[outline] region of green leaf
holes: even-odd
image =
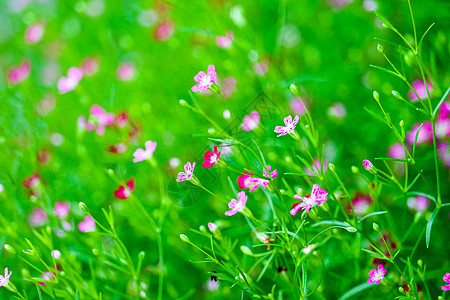
[[[372,216],[384,214],[388,212],[389,211],[380,211],[378,212],[374,212],[366,215],[359,220],[358,223],[360,223],[364,220]]]
[[[436,23],[432,23],[424,33],[421,38],[418,45],[417,50],[418,52],[419,50],[420,48],[421,50],[421,46],[424,38],[429,31],[435,24]]]
[[[363,108],[373,117],[383,123],[387,125],[388,127],[389,125],[384,118],[380,115],[365,107]]]
[[[405,162],[409,162],[409,161],[404,159],[390,158],[378,157],[380,158],[375,158],[375,160],[383,160],[392,161]]]
[[[401,78],[401,76],[393,71],[389,70],[385,68],[374,65],[369,65],[369,66],[382,71],[393,75]]]
[[[449,87],[444,95],[438,104],[433,112],[433,115],[436,115],[437,112],[440,107],[447,97],[450,92],[450,87]]]
[[[432,223],[433,225],[434,220],[436,217],[439,211],[439,209],[440,208],[436,207],[431,216],[427,224],[426,231],[426,245],[428,249],[429,247],[431,235]]]
[[[378,12],[374,10],[371,11],[376,15],[376,16],[379,20],[387,26],[386,28],[394,29],[393,25],[382,15]]]
[[[353,288],[340,297],[339,300],[344,300],[349,298],[366,289],[376,285],[377,284],[367,282]]]
[[[414,142],[413,146],[412,155],[413,159],[415,156],[415,152],[418,136],[421,129],[424,124],[423,122],[419,127],[416,133]]]

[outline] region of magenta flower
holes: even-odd
[[[30,26],[26,29],[25,36],[25,42],[28,44],[34,44],[38,43],[42,39],[44,32],[44,25],[40,23],[34,23],[34,24]]]
[[[225,36],[220,36],[216,37],[216,44],[221,48],[230,48],[232,45],[233,40],[234,42],[234,35],[232,31],[226,31]]]
[[[59,80],[57,84],[57,88],[58,88],[60,94],[63,94],[71,91],[75,89],[79,83],[83,76],[83,71],[81,68],[75,67],[71,67],[67,72],[67,77],[61,77]]]
[[[93,105],[90,109],[90,114],[92,117],[96,122],[96,133],[101,136],[104,135],[105,130],[106,126],[110,126],[114,124],[115,119],[115,115],[106,112],[105,109],[98,105]],[[88,122],[87,131],[92,128],[89,124],[91,122]]]
[[[424,122],[421,128],[417,137],[417,145],[424,143],[432,143],[433,138],[432,131],[432,123],[429,121],[425,122]],[[412,145],[414,144],[417,132],[420,126],[420,124],[414,124],[412,128],[406,135],[406,139],[409,144]]]
[[[373,283],[377,284],[381,282],[381,281],[384,277],[387,271],[387,269],[384,269],[383,265],[381,264],[379,264],[377,269],[372,269],[369,273],[370,278],[367,280],[369,283]]]
[[[222,152],[218,151],[218,147],[216,144],[214,147],[214,152],[207,150],[203,158],[204,158],[205,161],[201,165],[205,168],[210,168],[217,162],[220,157],[221,153]]]
[[[450,273],[446,273],[443,277],[443,280],[447,283],[449,283],[448,285],[442,286],[441,285],[441,290],[446,291],[450,290],[450,278]]]
[[[93,218],[89,216],[86,216],[83,221],[81,221],[78,225],[78,229],[82,232],[86,233],[87,232],[91,232],[95,231],[96,225],[96,224]]]
[[[195,167],[195,162],[192,163],[192,164],[189,162],[187,162],[184,167],[185,172],[180,172],[178,173],[176,181],[179,182],[180,182],[192,179],[194,169]]]
[[[30,227],[36,227],[44,225],[48,220],[48,218],[45,212],[42,210],[38,208],[34,208],[32,213],[29,217],[29,223]]]
[[[252,177],[249,179],[252,184],[251,188],[250,188],[249,192],[252,192],[260,186],[261,186],[265,189],[266,189],[270,181],[265,179]],[[265,169],[263,172],[263,176],[265,177],[274,178],[278,176],[278,174],[277,170],[272,171],[269,175]],[[272,166],[268,165],[266,167],[269,172],[271,171],[271,167]]]
[[[29,76],[31,68],[30,62],[27,60],[23,60],[19,66],[10,68],[9,72],[8,73],[7,78],[10,83],[15,84],[19,83],[23,81]]]
[[[255,177],[252,177],[250,173],[246,171],[244,171],[242,175],[237,178],[237,182],[239,187],[239,189],[246,189],[252,187],[252,185],[255,183],[251,180]]]
[[[4,276],[0,275],[0,287],[7,286],[9,282],[10,276],[12,275],[12,271],[8,271],[8,268],[5,268],[4,273],[5,271]]]
[[[243,190],[237,194],[239,200],[233,199],[229,202],[228,206],[230,209],[230,210],[225,212],[226,217],[227,216],[231,216],[234,215],[240,211],[245,207],[248,198]]]
[[[259,126],[260,120],[260,116],[258,112],[257,111],[253,111],[249,114],[251,115],[245,115],[243,119],[242,129],[245,131],[251,131],[255,129]]]
[[[211,222],[209,222],[208,225],[209,230],[212,232],[213,232],[217,229],[217,225]]]
[[[291,215],[295,215],[296,214],[301,210],[307,209],[306,210],[308,214],[310,210],[313,207],[321,205],[321,204],[327,200],[327,194],[328,194],[325,189],[320,189],[320,187],[318,184],[314,184],[312,190],[311,195],[303,197],[297,194],[292,198],[302,200],[302,202],[295,205],[293,209],[290,211]]]
[[[389,157],[399,159],[404,159],[405,157],[405,153],[403,145],[399,142],[392,145],[388,148],[388,151]]]
[[[117,78],[122,81],[128,82],[133,80],[135,78],[136,74],[136,68],[134,64],[130,62],[124,62],[119,65],[116,72]]]
[[[415,102],[419,101],[417,95],[423,100],[427,98],[427,92],[425,84],[423,80],[415,80],[412,84],[413,89],[409,90],[408,94],[408,98],[413,102]],[[428,82],[427,81],[428,90],[430,94],[431,94],[434,89],[433,89],[432,85]],[[415,91],[417,93],[414,93],[413,88]]]
[[[363,160],[363,164],[362,162],[364,169],[368,170],[372,170],[373,166],[373,164],[368,160]]]
[[[213,65],[209,65],[208,67],[207,74],[206,74],[202,71],[199,72],[194,78],[194,80],[199,83],[190,89],[194,92],[201,92],[203,93],[207,91],[210,86],[214,83],[217,77],[217,75],[215,71],[215,66]]]
[[[126,186],[120,185],[119,185],[118,189],[114,191],[114,196],[119,199],[122,200],[124,200],[130,197],[135,188],[135,180],[133,177],[126,182]]]
[[[429,200],[425,196],[419,195],[416,197],[411,197],[407,199],[407,207],[418,212],[422,212],[426,210],[429,206]]]
[[[26,188],[35,188],[39,185],[40,181],[40,177],[38,173],[36,172],[35,171],[32,175],[32,176],[26,178],[23,182],[23,186]]]
[[[70,203],[68,202],[56,202],[55,205],[54,210],[54,214],[61,220],[66,218],[70,211]]]
[[[133,161],[134,163],[146,160],[152,157],[157,145],[157,143],[150,140],[145,142],[145,150],[141,148],[138,148],[133,154],[134,158]]]
[[[293,121],[291,115],[290,115],[284,118],[284,120],[285,126],[276,126],[274,132],[279,133],[280,133],[277,137],[291,133],[294,131],[297,124],[299,120],[299,116],[296,115]]]

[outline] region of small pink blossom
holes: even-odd
[[[105,110],[105,109],[98,105],[93,105],[90,109],[90,115],[93,119],[94,120],[96,125],[95,128],[97,135],[101,135],[100,136],[104,135],[106,126],[110,126],[114,124],[115,118],[114,114],[108,113]],[[91,125],[88,121],[87,128],[86,126],[87,131],[91,131],[88,129],[92,129],[92,123]]]
[[[253,192],[255,190],[260,186],[261,186],[265,189],[266,189],[269,183],[269,180],[264,179],[260,178],[250,177],[250,179],[249,179],[252,184],[251,188],[250,188],[249,192]],[[263,172],[263,176],[266,177],[270,178],[274,178],[278,176],[278,174],[277,170],[273,170],[269,175],[265,169]],[[272,166],[268,165],[266,167],[269,172],[271,171],[271,167]]]
[[[245,131],[250,131],[254,130],[259,127],[260,121],[260,116],[258,112],[257,111],[253,111],[249,114],[251,115],[245,115],[243,119],[242,129]]]
[[[189,162],[187,162],[184,167],[185,172],[180,172],[178,173],[176,181],[179,182],[180,182],[192,179],[194,169],[195,167],[195,162],[192,163],[192,164]]]
[[[239,189],[246,189],[252,187],[252,186],[254,183],[252,180],[254,177],[251,176],[253,175],[246,171],[244,171],[242,175],[237,178],[237,184],[238,182]]]
[[[209,65],[208,68],[206,75],[205,72],[201,71],[194,77],[194,79],[198,84],[192,87],[191,90],[194,92],[201,92],[203,93],[207,91],[216,80],[217,79],[217,75],[215,71],[215,66],[213,65]]]
[[[329,108],[328,112],[329,116],[334,117],[338,119],[343,119],[346,115],[346,110],[345,106],[341,103],[333,103]]]
[[[352,204],[348,203],[347,208],[347,209],[351,214],[352,210],[352,205],[353,207],[354,213],[357,215],[362,215],[366,214],[369,210],[372,204],[372,199],[369,195],[357,194],[352,200]]]
[[[399,159],[404,159],[405,157],[405,153],[403,145],[399,142],[390,146],[388,150],[389,157]]]
[[[284,118],[284,120],[285,126],[276,126],[274,132],[279,133],[280,133],[277,137],[291,133],[294,131],[297,124],[299,120],[299,116],[296,115],[293,121],[291,115],[290,115]]]
[[[245,207],[248,198],[246,195],[244,191],[240,191],[237,195],[238,199],[239,200],[233,199],[229,202],[228,206],[230,209],[230,210],[225,212],[226,217],[227,216],[230,216],[234,215],[240,211]]]
[[[424,100],[428,97],[427,92],[427,90],[424,82],[425,81],[417,79],[419,80],[415,80],[412,84],[412,88],[414,89],[409,90],[408,94],[408,98],[413,102],[415,102],[419,101],[418,97],[416,96],[418,95],[420,99]],[[432,85],[428,82],[427,81],[427,85],[429,93],[431,94],[434,89],[433,89]],[[415,90],[415,94],[413,90]]]
[[[9,280],[12,274],[12,271],[9,271],[8,268],[5,268],[4,272],[4,276],[0,275],[0,287],[7,286],[9,282]]]
[[[42,116],[48,115],[51,112],[55,109],[56,105],[56,98],[52,95],[47,95],[36,105],[36,109],[39,115]]]
[[[54,210],[54,214],[61,220],[66,218],[70,211],[70,203],[68,202],[56,202],[55,205]]]
[[[303,102],[299,97],[296,97],[290,100],[290,106],[293,112],[297,114],[298,115],[303,116],[306,112],[306,108]]]
[[[25,36],[25,42],[28,44],[35,44],[41,41],[44,33],[44,24],[40,23],[34,23],[34,24],[30,26],[26,29]]]
[[[121,154],[126,152],[128,148],[126,144],[121,142],[118,143],[113,145],[112,145],[108,147],[108,151],[111,153],[117,154]]]
[[[213,232],[217,230],[217,225],[211,222],[209,222],[208,225],[209,230],[212,232]]]
[[[313,162],[310,167],[310,168],[305,167],[304,171],[306,175],[307,174],[312,176],[316,176],[316,174],[320,174],[323,168],[323,173],[325,173],[327,171],[328,167],[328,160],[324,159],[324,160],[321,165],[320,159],[316,158],[315,158]],[[312,170],[314,171],[311,171]]]
[[[164,20],[157,25],[154,33],[154,37],[157,41],[164,42],[168,40],[172,37],[175,28],[174,23],[170,20]]]
[[[422,212],[426,210],[429,206],[429,200],[425,196],[419,195],[416,197],[411,197],[407,199],[407,207],[418,212]]]
[[[387,269],[384,269],[383,265],[381,264],[379,264],[377,269],[372,269],[369,273],[370,278],[367,280],[369,283],[373,283],[377,284],[381,282],[387,272]]]
[[[294,199],[298,199],[303,201],[302,202],[295,205],[293,209],[290,211],[291,215],[295,215],[296,214],[301,210],[307,209],[306,210],[308,214],[310,210],[313,207],[321,205],[321,204],[327,200],[327,194],[328,194],[325,189],[320,189],[320,187],[318,184],[314,184],[312,190],[311,194],[308,196],[302,197],[298,194],[294,195]]]
[[[57,88],[58,88],[60,94],[63,94],[71,91],[75,89],[79,83],[83,76],[83,71],[81,68],[75,67],[71,67],[67,72],[67,77],[61,77],[59,80],[57,84]]]
[[[419,132],[417,139],[417,145],[424,143],[432,143],[433,138],[432,131],[432,123],[428,121],[424,122]],[[414,144],[417,132],[420,126],[420,124],[418,123],[413,125],[412,129],[406,134],[406,139],[409,144],[412,145]]]
[[[119,185],[117,190],[114,191],[114,196],[119,199],[122,200],[124,200],[130,197],[135,188],[135,180],[133,177],[126,182],[126,186],[122,185]]]
[[[50,281],[55,279],[54,275],[55,276],[56,276],[56,272],[53,272],[53,274],[49,271],[45,271],[39,278],[46,280],[46,281]],[[39,282],[39,284],[44,285],[42,286],[46,287],[46,283],[44,282]]]
[[[363,164],[362,162],[364,169],[368,170],[372,170],[373,166],[373,164],[368,160],[363,160]]]
[[[157,145],[157,143],[150,140],[149,140],[145,142],[145,150],[141,148],[138,148],[133,154],[134,158],[133,161],[134,163],[146,160],[152,157]]]
[[[223,86],[221,90],[223,95],[225,99],[229,99],[231,96],[236,90],[237,81],[236,80],[233,76],[229,76],[229,77],[224,78],[223,82]]]
[[[38,208],[34,208],[32,213],[29,217],[29,223],[30,227],[38,227],[44,225],[48,220],[48,218],[45,212],[42,210]]]
[[[255,73],[259,76],[263,76],[268,73],[269,65],[269,61],[266,59],[265,59],[261,61],[253,64],[253,69],[254,67]]]
[[[448,282],[448,285],[442,286],[441,285],[441,290],[446,291],[450,290],[450,273],[446,273],[443,277],[443,279],[447,284]]]
[[[136,72],[136,68],[134,64],[130,62],[122,62],[118,67],[116,73],[118,79],[122,81],[128,82],[133,80],[134,78],[135,80]]]
[[[123,128],[124,127],[128,124],[129,120],[129,116],[127,112],[126,111],[122,111],[117,114],[115,118],[114,125],[119,128]]]
[[[214,152],[207,150],[203,158],[204,158],[205,161],[201,165],[205,168],[210,168],[219,160],[221,153],[222,152],[218,151],[218,147],[216,144],[214,147]]]
[[[225,36],[218,36],[216,39],[216,44],[221,48],[226,48],[224,49],[231,48],[231,47],[234,40],[234,35],[232,31],[226,31],[226,32]]]
[[[98,59],[89,57],[89,58],[84,59],[81,64],[81,69],[83,70],[83,74],[88,77],[95,75],[98,72],[99,68],[99,61]]]
[[[78,225],[78,229],[82,232],[86,233],[87,232],[91,232],[95,231],[96,225],[96,224],[93,218],[89,216],[86,216],[83,221],[81,221]]]
[[[15,84],[19,83],[23,81],[29,76],[31,68],[31,63],[27,60],[23,60],[19,66],[10,68],[8,73],[7,78],[10,83]]]
[[[181,162],[181,160],[179,158],[173,157],[169,159],[169,165],[171,168],[175,168],[179,166]]]
[[[40,183],[40,177],[38,173],[36,172],[35,171],[32,175],[32,176],[25,178],[25,180],[23,182],[23,186],[26,188],[36,188]]]
[[[52,250],[51,253],[52,257],[57,260],[61,257],[61,252],[58,250]]]
[[[437,146],[437,150],[439,158],[443,161],[444,165],[446,168],[450,168],[450,147],[448,143],[444,142],[439,142]]]

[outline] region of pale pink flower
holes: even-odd
[[[169,164],[171,168],[175,168],[179,166],[181,162],[181,160],[179,158],[173,157],[171,159],[170,157]]]
[[[121,200],[125,200],[131,196],[132,192],[134,192],[136,183],[134,178],[130,178],[126,183],[126,185],[119,185],[117,190],[114,191],[114,193],[115,197]]]
[[[55,279],[54,275],[55,276],[56,276],[56,272],[53,272],[53,274],[49,271],[45,271],[39,278],[46,280],[46,281],[50,281]],[[44,282],[39,282],[39,284],[44,285],[42,286],[46,287],[46,283]]]
[[[232,31],[226,31],[226,32],[225,36],[220,36],[216,37],[216,45],[222,48],[230,48],[232,45],[233,40],[234,42],[234,35]]]
[[[353,1],[354,0],[329,0],[329,3],[333,6],[341,8],[344,7]]]
[[[75,67],[71,67],[67,72],[67,77],[61,77],[59,80],[57,84],[57,88],[58,88],[60,94],[63,94],[71,91],[75,89],[79,83],[83,76],[83,71],[81,68]]]
[[[405,153],[403,145],[399,142],[390,146],[388,150],[389,157],[399,159],[404,159],[405,157]]]
[[[263,76],[266,74],[267,74],[269,67],[269,61],[266,59],[265,59],[261,61],[253,64],[253,67],[255,71],[258,76]]]
[[[201,71],[194,77],[194,79],[198,84],[192,87],[191,90],[194,92],[202,92],[202,93],[206,92],[211,85],[216,81],[217,77],[217,75],[215,71],[215,66],[213,65],[209,65],[208,68],[206,75],[205,72]]]
[[[432,143],[433,138],[432,131],[432,123],[428,121],[424,122],[419,132],[417,139],[417,145],[424,143]],[[406,134],[406,139],[409,144],[413,145],[415,141],[416,135],[420,125],[419,123],[413,125],[412,129]]]
[[[133,154],[134,158],[133,161],[134,163],[146,160],[152,157],[157,145],[157,143],[150,140],[145,142],[145,150],[141,148],[138,148]]]
[[[415,80],[412,84],[413,89],[409,90],[408,94],[408,98],[413,102],[415,102],[419,101],[417,95],[423,100],[427,99],[427,92],[425,84],[423,80]],[[428,82],[427,81],[428,90],[430,94],[431,94],[434,89],[433,89],[432,85]],[[417,93],[414,93],[413,88],[415,91]]]
[[[248,198],[243,190],[237,194],[237,196],[238,200],[234,199],[233,199],[229,202],[228,206],[230,209],[230,210],[225,212],[226,217],[227,216],[230,216],[234,215],[240,211],[245,207]]]
[[[36,105],[36,109],[39,115],[42,116],[48,115],[49,113],[53,111],[56,106],[56,98],[52,95],[48,94]]]
[[[303,197],[297,194],[292,198],[302,200],[302,202],[295,205],[293,209],[289,212],[293,215],[297,214],[300,210],[302,210],[306,209],[307,213],[309,213],[310,209],[313,207],[321,205],[321,204],[327,200],[327,194],[328,194],[325,189],[320,189],[320,187],[318,184],[314,184],[312,190],[311,195]]]
[[[290,106],[293,112],[297,114],[298,115],[303,116],[306,112],[307,109],[304,104],[302,100],[298,97],[295,97],[290,100]]]
[[[429,206],[429,200],[425,196],[419,195],[416,197],[411,197],[407,199],[407,205],[409,209],[415,210],[418,212],[422,212],[426,210]]]
[[[211,222],[209,222],[208,225],[209,230],[212,232],[213,232],[217,230],[217,225]]]
[[[442,160],[446,168],[450,168],[450,147],[448,143],[444,142],[439,142],[437,146],[437,150],[439,158]]]
[[[61,252],[58,250],[52,250],[51,253],[52,257],[57,260],[61,257]]]
[[[112,145],[108,147],[108,151],[111,153],[118,154],[122,154],[126,152],[128,148],[126,144],[122,142],[119,142],[119,143]]]
[[[122,81],[128,82],[133,80],[136,76],[136,68],[134,64],[130,62],[122,62],[118,67],[116,73],[118,79]]]
[[[352,204],[348,203],[347,207],[346,207],[349,212],[352,213],[352,205],[353,207],[354,213],[357,215],[362,215],[366,214],[369,210],[371,205],[372,205],[372,199],[369,195],[357,194],[352,200]]]
[[[54,210],[54,214],[61,220],[66,218],[70,211],[70,203],[68,202],[56,202],[55,205]]]
[[[5,271],[4,276],[0,275],[0,287],[7,286],[9,282],[9,280],[12,274],[12,271],[9,271],[8,268],[5,268],[4,273]]]
[[[259,128],[258,127],[260,123],[260,116],[258,112],[257,111],[253,111],[249,114],[251,115],[245,115],[243,119],[242,129],[245,131],[251,131],[257,128]]]
[[[305,167],[304,172],[309,175],[314,176],[317,174],[321,174],[320,173],[323,168],[323,173],[325,173],[327,171],[328,167],[328,160],[324,159],[324,160],[321,165],[320,159],[316,158],[315,158],[313,162],[310,167],[310,168]],[[314,172],[310,171],[313,170]]]
[[[41,41],[44,33],[44,24],[40,23],[34,23],[34,24],[30,26],[26,29],[25,36],[25,42],[28,44],[35,44]]]
[[[448,285],[442,286],[441,285],[441,290],[446,291],[450,290],[450,273],[446,273],[443,277],[443,279],[447,284],[448,282]]]
[[[367,280],[369,283],[373,283],[377,284],[381,282],[387,272],[387,269],[384,269],[383,265],[381,264],[379,264],[377,268],[378,269],[372,269],[369,273],[370,278]]]
[[[178,173],[176,181],[179,182],[190,180],[193,175],[193,173],[195,166],[195,162],[192,163],[192,164],[189,162],[187,162],[184,167],[185,172],[180,172]]]
[[[96,133],[101,136],[104,135],[105,130],[106,126],[110,126],[114,124],[115,120],[115,116],[113,114],[109,113],[106,112],[105,109],[98,105],[93,105],[90,109],[90,114],[96,122]],[[87,132],[91,128],[90,124],[87,124]]]
[[[96,224],[93,218],[89,216],[86,216],[83,221],[81,221],[78,225],[78,229],[82,232],[86,233],[87,232],[91,232],[95,231],[96,225]]]
[[[170,20],[164,20],[157,25],[154,34],[154,38],[158,41],[163,42],[169,40],[172,36],[174,32],[175,27],[173,22]]]
[[[285,126],[276,126],[273,132],[280,133],[277,137],[291,133],[294,131],[297,124],[299,120],[299,116],[296,115],[293,121],[291,115],[290,115],[284,118],[284,120]]]
[[[27,60],[23,60],[19,66],[10,68],[8,73],[7,78],[10,83],[15,84],[19,83],[23,81],[29,76],[31,68],[31,63]]]
[[[338,119],[341,119],[345,117],[346,115],[346,110],[345,106],[341,103],[333,103],[329,108],[328,112],[329,116],[334,117]]]
[[[89,77],[94,75],[98,72],[99,68],[99,60],[95,58],[93,58],[89,57],[91,58],[87,58],[82,61],[81,66],[84,75]]]
[[[48,220],[48,218],[45,212],[42,210],[38,208],[34,208],[32,213],[29,217],[29,223],[30,227],[38,227],[44,225]]]
[[[23,182],[23,186],[26,188],[28,188],[32,189],[38,187],[38,186],[40,183],[40,177],[38,173],[36,172],[35,172],[29,177],[25,178]]]
[[[4,187],[0,182],[0,192],[1,194],[4,190]]]
[[[233,76],[229,76],[229,77],[224,78],[223,82],[223,86],[221,90],[223,95],[225,99],[229,99],[231,96],[236,90],[237,81],[236,80]]]

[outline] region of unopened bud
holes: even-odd
[[[373,223],[373,230],[379,232],[379,225],[377,223]]]
[[[380,53],[384,53],[384,47],[380,44],[378,44],[377,47],[378,52]]]
[[[245,246],[241,246],[240,249],[244,254],[249,255],[253,255],[252,250]]]
[[[357,229],[353,227],[345,227],[345,229],[349,232],[357,232]]]
[[[199,230],[202,232],[206,233],[206,229],[204,225],[200,225],[202,226],[199,226]]]
[[[404,291],[403,287],[400,287],[398,288],[399,292],[403,294],[404,292]]]
[[[403,98],[398,91],[394,90],[392,90],[392,95],[398,99],[403,100],[404,100]]]
[[[190,243],[190,241],[188,237],[184,234],[180,234],[180,236],[179,236],[181,240],[187,243]]]
[[[296,95],[298,95],[298,89],[296,85],[295,84],[291,84],[290,87],[291,92]]]
[[[100,255],[100,251],[99,250],[94,248],[93,250],[92,248],[92,252],[95,256],[99,256]]]
[[[359,173],[359,168],[355,166],[352,166],[351,169],[352,173],[357,174]]]
[[[85,203],[83,202],[79,202],[79,206],[82,211],[87,212],[88,212],[88,209]]]
[[[417,264],[419,267],[420,268],[424,267],[423,266],[423,262],[420,258],[417,262]]]
[[[4,244],[4,249],[8,252],[12,254],[16,254],[16,250],[11,246],[7,244]]]
[[[143,260],[145,257],[145,253],[146,252],[143,251],[139,252],[138,256],[139,260]]]
[[[179,103],[182,107],[183,106],[187,107],[188,105],[188,104],[185,100],[181,99],[180,98]]]
[[[399,123],[400,127],[404,128],[404,120],[401,120]]]
[[[373,97],[378,103],[379,101],[379,95],[377,91],[373,91]]]
[[[330,162],[328,166],[329,168],[332,172],[335,172],[335,165],[331,163]]]

